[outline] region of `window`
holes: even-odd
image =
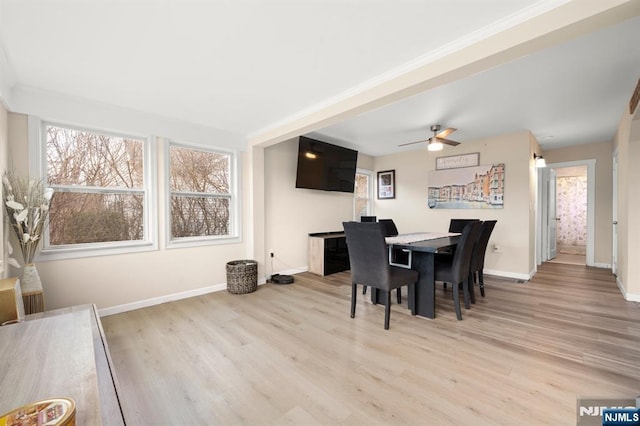
[[[372,202],[373,189],[371,184],[372,182],[372,175],[370,171],[358,170],[355,177],[354,206],[354,220],[359,221],[361,216],[371,215],[373,213]]]
[[[148,143],[145,139],[67,127],[44,123],[43,130],[46,141],[46,183],[56,191],[50,207],[48,234],[45,239],[44,253],[62,252],[77,249],[81,249],[149,245],[151,241],[149,234],[149,194],[147,173],[148,163]]]
[[[175,144],[170,144],[168,157],[169,165],[169,209],[170,239],[172,243],[179,242],[208,241],[226,239],[236,236],[235,203],[236,199],[234,195],[235,187],[234,179],[235,157],[232,153]]]

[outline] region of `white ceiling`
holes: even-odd
[[[233,132],[245,139],[324,105],[366,84],[447,49],[476,41],[561,5],[565,0],[214,0],[89,0],[0,0],[0,57],[3,85],[13,90],[20,88],[63,94]],[[610,140],[640,74],[640,17],[616,25],[378,109],[316,131],[312,134],[375,155],[422,148],[421,144],[399,149],[396,145],[430,137],[429,125],[438,123],[460,129],[450,137],[461,142],[521,130],[531,130],[545,148]]]

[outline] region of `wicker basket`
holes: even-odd
[[[244,294],[256,291],[257,287],[257,273],[258,265],[256,261],[252,260],[237,260],[226,263],[227,281],[227,289],[229,293],[236,294]]]

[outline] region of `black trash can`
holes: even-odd
[[[258,265],[256,261],[252,260],[235,260],[228,262],[226,265],[227,281],[227,289],[229,293],[236,294],[244,294],[256,291],[257,287],[257,273]]]

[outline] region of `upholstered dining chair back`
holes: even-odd
[[[399,233],[397,228],[393,220],[391,219],[381,219],[380,218],[379,223],[383,224],[384,227],[385,237],[397,236]]]
[[[483,273],[485,257],[489,239],[498,220],[491,220],[482,222],[482,223],[472,254],[470,265],[470,273],[472,276],[470,283],[471,300],[475,303],[474,286],[475,282],[479,282],[480,291],[483,298],[485,295],[484,280]]]
[[[470,221],[464,228],[461,235],[458,240],[453,256],[436,256],[434,265],[435,279],[437,281],[448,282],[452,284],[452,288],[454,299],[454,306],[458,320],[462,320],[462,315],[461,311],[458,290],[460,284],[464,293],[464,301],[466,309],[470,307],[470,274],[470,264],[472,252],[480,229],[481,221]]]
[[[479,221],[479,219],[451,219],[450,222],[449,228],[449,232],[454,233],[462,233],[463,230],[466,225],[470,222]]]
[[[385,317],[384,328],[389,330],[389,325],[391,298],[391,290],[398,289],[398,300],[400,304],[400,287],[409,285],[411,294],[415,296],[415,284],[418,279],[418,273],[413,270],[400,268],[389,265],[388,261],[384,227],[382,223],[343,222],[350,262],[352,287],[351,312],[351,318],[355,318],[355,313],[357,294],[357,285],[361,284],[384,292],[385,298]],[[415,307],[412,307],[412,314],[415,314]],[[377,294],[373,301],[377,300]]]
[[[473,272],[483,269],[486,251],[491,234],[498,220],[489,220],[487,221],[483,221],[481,225],[479,234],[472,253],[470,268],[472,273]]]
[[[375,222],[377,221],[377,217],[375,216],[360,216],[360,221],[363,222]]]
[[[384,289],[388,289],[388,255],[387,246],[385,242],[384,225],[379,222],[369,223],[347,222],[343,223],[349,255],[351,270],[352,281],[361,284],[365,284]]]
[[[482,222],[478,221],[469,221],[462,231],[462,234],[457,244],[455,252],[453,256],[451,270],[451,282],[456,283],[456,284],[468,279],[470,268],[471,259],[473,251]]]

